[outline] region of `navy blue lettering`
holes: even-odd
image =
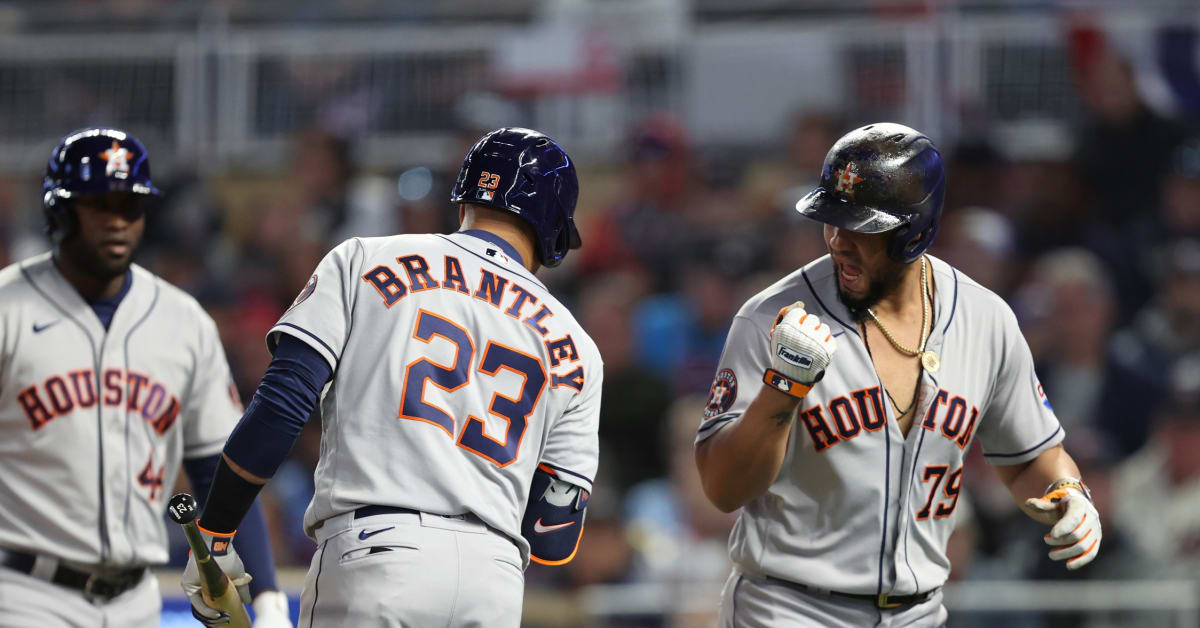
[[[956,396],[951,399],[947,409],[946,416],[943,420],[941,430],[944,435],[948,438],[953,439],[959,435],[964,423],[966,412],[966,402],[961,396]]]
[[[809,432],[815,451],[820,452],[837,443],[839,439],[829,427],[823,415],[822,406],[818,405],[800,413],[799,417]]]
[[[508,290],[517,294],[513,303],[504,313],[515,318],[520,318],[520,311],[527,302],[533,303],[537,303],[538,299],[520,285],[513,283]]]
[[[578,391],[582,391],[585,379],[583,366],[579,366],[570,373],[563,375],[552,373],[552,388],[563,386],[567,386],[573,388]]]
[[[541,325],[541,321],[553,315],[547,306],[542,305],[538,312],[522,321],[531,327],[541,335],[546,336],[550,331]]]
[[[463,294],[471,294],[465,282],[464,274],[460,262],[456,257],[447,255],[444,260],[445,266],[444,276],[445,278],[441,285],[445,289],[456,290]]]
[[[18,402],[25,411],[33,429],[37,430],[55,417],[41,400],[38,394],[38,390],[36,386],[30,386],[19,393],[17,398]]]
[[[72,382],[76,401],[80,408],[91,408],[97,402],[95,384],[93,377],[93,372],[90,368],[83,370],[73,371],[69,373]]]
[[[875,431],[883,427],[886,423],[886,413],[882,401],[881,389],[878,386],[856,391],[850,393],[856,402],[862,427],[869,431]],[[868,406],[868,395],[870,398]]]
[[[550,355],[550,367],[557,367],[563,360],[573,362],[579,360],[579,355],[571,336],[568,335],[562,338],[544,343]]]
[[[832,400],[829,404],[829,411],[839,434],[844,441],[855,437],[861,432],[861,427],[857,416],[850,401],[843,395]]]
[[[400,257],[396,259],[404,268],[409,279],[411,291],[416,292],[430,289],[438,287],[438,283],[428,274],[429,266],[426,260],[420,255],[409,255],[411,256]]]
[[[143,386],[148,383],[149,379],[146,375],[128,371],[126,375],[129,389],[127,408],[135,411],[139,410],[139,403],[140,393]]]
[[[386,307],[390,308],[407,295],[407,288],[395,275],[391,269],[383,265],[379,265],[362,275],[363,280],[373,285],[383,299]]]
[[[45,384],[46,392],[54,411],[58,415],[66,414],[74,409],[74,402],[67,388],[66,382],[59,376],[53,376],[47,380]]]
[[[473,297],[489,302],[495,307],[499,308],[508,279],[503,277],[498,276],[486,270],[481,270],[481,278],[479,286]]]

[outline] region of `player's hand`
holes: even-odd
[[[217,564],[228,577],[237,590],[243,604],[251,603],[248,586],[251,577],[245,570],[243,563],[232,546],[233,535],[218,536],[200,529],[205,543]],[[199,572],[194,554],[189,553],[189,559],[182,576],[181,585],[191,603],[193,616],[203,624],[211,626],[219,626],[229,623],[229,616],[204,604]]]
[[[798,302],[781,309],[770,332],[772,368],[791,380],[808,386],[821,380],[838,346],[830,328],[821,322],[817,316],[805,311],[803,302]]]
[[[1091,501],[1080,489],[1073,486],[1065,486],[1053,490],[1040,498],[1027,499],[1025,505],[1034,519],[1054,527],[1044,537],[1046,544],[1056,547],[1048,555],[1053,560],[1066,560],[1066,567],[1071,571],[1090,563],[1098,553],[1102,536],[1102,530],[1098,512]]]
[[[276,591],[263,591],[256,596],[251,605],[254,612],[253,628],[293,628],[289,615],[287,595],[282,592]]]

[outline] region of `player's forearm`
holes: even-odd
[[[696,450],[696,459],[705,493],[709,500],[722,511],[731,512],[765,491],[778,474],[784,459],[793,416],[798,400],[765,387],[740,418],[701,443]]]
[[[1016,465],[1009,467],[996,467],[997,472],[1010,491],[1019,507],[1027,514],[1033,516],[1024,503],[1027,499],[1041,496],[1050,484],[1060,479],[1069,477],[1080,478],[1079,470],[1075,462],[1060,444],[1059,445],[1044,452],[1033,460],[1023,465]]]

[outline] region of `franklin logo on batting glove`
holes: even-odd
[[[812,365],[812,359],[791,351],[786,347],[781,345],[778,348],[777,355],[786,362],[795,366],[803,368],[810,368]]]

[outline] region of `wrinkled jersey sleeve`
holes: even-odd
[[[193,458],[210,456],[220,452],[243,411],[238,392],[233,382],[232,377],[215,322],[196,306],[200,331],[197,350],[188,392],[180,408],[168,408],[166,412],[179,412],[182,416],[184,443],[184,458]]]
[[[1027,462],[1060,443],[1065,434],[1035,373],[1032,354],[1011,311],[1006,306],[999,332],[1001,353],[996,362],[996,384],[979,427],[979,437],[986,459],[994,465],[1009,465]]]
[[[356,292],[361,281],[356,281],[363,254],[361,243],[355,238],[343,242],[328,253],[318,266],[291,306],[267,334],[268,349],[273,353],[281,334],[288,334],[302,341],[317,351],[335,371],[347,340]]]
[[[596,359],[586,366],[584,390],[578,394],[578,398],[554,424],[547,438],[546,444],[539,462],[555,471],[558,478],[581,487],[590,492],[598,467],[599,454],[598,435],[602,381],[602,364]]]
[[[747,316],[738,315],[732,323],[712,385],[696,440],[697,444],[711,436],[742,414],[761,389],[763,374],[770,365],[770,347],[767,332]]]

